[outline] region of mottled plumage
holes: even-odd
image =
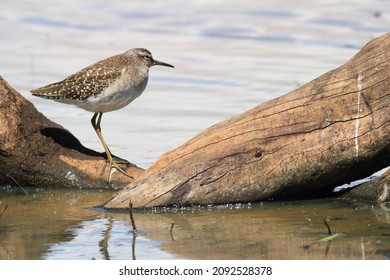
[[[148,81],[148,68],[154,65],[172,66],[168,64],[154,60],[150,52],[145,49],[138,48],[129,50],[121,54],[105,59],[83,69],[68,77],[62,81],[45,86],[31,91],[33,95],[48,99],[52,99],[59,102],[75,105],[91,112],[102,113],[120,109],[127,105],[140,95],[144,90]]]
[[[51,84],[31,91],[34,95],[50,99],[60,99],[77,100],[75,101],[83,100],[91,96],[96,96],[121,76],[122,71],[126,66],[126,60],[119,55],[117,55],[101,61],[83,69],[68,77],[62,81]]]
[[[172,65],[154,60],[151,54],[148,50],[140,48],[136,48],[100,61],[81,70],[71,75],[62,81],[51,84],[37,89],[31,90],[31,93],[36,96],[68,104],[72,104],[84,109],[95,113],[91,121],[96,132],[104,147],[111,168],[115,167],[123,173],[127,175],[114,161],[101,133],[100,124],[103,113],[120,109],[131,103],[134,99],[140,96],[146,87],[148,80],[149,69],[151,66],[158,65],[173,67]]]

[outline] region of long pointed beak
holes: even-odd
[[[160,61],[154,60],[153,63],[153,65],[159,65],[169,67],[174,68],[174,66]]]

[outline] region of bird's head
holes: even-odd
[[[139,65],[143,65],[149,68],[152,66],[157,65],[165,66],[174,68],[174,66],[154,59],[150,51],[146,49],[142,48],[135,48],[127,51],[125,53],[130,59],[133,63],[135,62]]]

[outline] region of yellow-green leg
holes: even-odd
[[[127,173],[120,167],[118,165],[113,159],[112,155],[104,139],[102,134],[100,125],[103,113],[99,112],[94,114],[91,120],[92,125],[102,144],[104,149],[107,156],[107,159],[110,166],[110,171],[107,179],[107,183],[111,182],[110,181],[112,168],[114,168],[121,172],[123,174],[131,178],[133,178],[132,176]]]

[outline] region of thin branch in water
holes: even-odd
[[[25,189],[18,183],[14,177],[13,177],[8,173],[7,172],[7,176],[13,180],[25,193],[27,196],[28,194],[29,193],[25,190],[27,189]]]
[[[332,232],[329,224],[326,219],[322,216],[321,216],[323,220],[323,222],[327,228],[328,230],[328,235],[331,236],[332,234]]]
[[[130,218],[132,225],[133,229],[133,233],[136,233],[137,231],[137,230],[134,219],[132,208],[132,203],[130,200],[129,205],[129,212]]]
[[[6,204],[2,211],[0,213],[0,219],[1,217],[8,207],[8,205]]]
[[[132,259],[134,260],[136,259],[135,254],[136,237],[137,229],[136,227],[134,218],[132,209],[133,207],[131,200],[129,203],[129,214],[133,230],[132,247]]]
[[[334,239],[338,237],[344,235],[340,233],[332,234],[332,232],[330,226],[326,219],[320,214],[321,217],[325,226],[327,227],[328,232],[328,236],[321,239],[311,244],[302,246],[303,249],[305,250],[309,250],[312,245],[323,243],[328,243],[325,253],[325,255],[326,257],[329,251],[330,242]]]
[[[135,234],[133,234],[132,241],[132,259],[135,260],[136,260],[135,252],[136,238],[137,235]]]

